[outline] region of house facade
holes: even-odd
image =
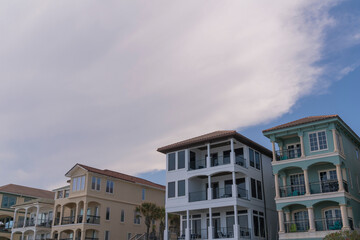
[[[262,133],[271,140],[273,147],[273,158],[272,163],[275,180],[275,199],[279,222],[279,239],[321,239],[328,234],[337,230],[359,229],[360,223],[360,158],[359,154],[360,138],[338,115],[328,115],[326,116],[314,116],[301,119],[265,130]]]
[[[15,220],[19,219],[24,221],[25,210],[17,211],[16,217],[14,217],[14,213],[15,209],[12,207],[17,204],[23,204],[33,200],[37,198],[46,198],[53,199],[54,193],[50,191],[18,185],[13,184],[9,184],[0,187],[0,240],[6,240],[11,239],[11,235],[12,229],[14,225]]]
[[[11,240],[40,240],[51,239],[51,231],[53,216],[54,199],[39,198],[26,202],[17,204],[12,207],[14,210],[14,218],[15,220],[12,229]],[[19,212],[23,212],[25,213],[19,216]]]
[[[272,152],[235,131],[218,131],[159,148],[159,152],[166,154],[166,218],[170,213],[180,215],[180,234],[176,236],[166,228],[165,233],[165,239],[250,239],[276,239],[277,232],[276,213],[274,198],[274,185],[271,164]]]
[[[152,202],[159,206],[164,206],[165,198],[165,187],[143,179],[108,170],[102,170],[79,164],[77,164],[64,175],[69,178],[67,186],[54,190],[56,193],[53,214],[53,225],[51,235],[53,239],[62,240],[105,240],[118,239],[123,240],[133,238],[146,232],[146,227],[143,221],[135,210],[137,206],[144,202]]]

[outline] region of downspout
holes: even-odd
[[[262,185],[262,190],[264,202],[264,210],[265,226],[266,226],[265,229],[265,239],[269,240],[268,239],[268,230],[267,213],[266,200],[265,193],[264,188],[265,190],[264,180],[263,167],[262,160],[263,162],[262,153],[261,156],[261,162],[260,160],[261,168]]]

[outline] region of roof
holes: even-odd
[[[41,198],[36,198],[38,199],[34,199],[30,201],[29,201],[14,205],[11,207],[14,208],[20,206],[30,205],[33,204],[37,203],[48,204],[53,205],[55,201],[53,200],[55,199]]]
[[[265,130],[263,130],[263,133],[275,130],[283,129],[285,128],[292,127],[304,124],[325,120],[333,118],[341,118],[337,115],[322,115],[320,116],[311,116],[303,118],[290,122],[273,127]]]
[[[133,183],[135,183],[145,185],[151,187],[158,188],[162,190],[165,190],[165,186],[158,184],[152,182],[144,179],[132,176],[106,169],[103,170],[95,168],[81,164],[77,163],[74,167],[69,170],[68,173],[64,174],[66,175],[77,166],[78,166],[90,172],[96,173],[107,176],[115,178]]]
[[[222,131],[217,131],[206,134],[175,143],[162,147],[158,148],[157,151],[164,153],[168,153],[174,151],[180,150],[186,148],[198,146],[203,144],[215,142],[232,138],[234,138],[239,141],[246,145],[251,147],[256,150],[272,158],[272,152],[268,149],[246,137],[240,134],[234,130],[220,130]]]
[[[18,185],[13,184],[9,184],[0,187],[0,192],[2,192],[19,195],[25,196],[29,197],[40,198],[54,199],[55,193],[47,190],[40,189],[29,187]]]

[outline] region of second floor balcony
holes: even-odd
[[[232,190],[232,186],[228,186],[230,187],[220,188],[213,188],[206,190],[203,191],[189,192],[189,197],[188,201],[191,202],[203,201],[210,200],[220,199],[236,197],[236,198],[248,200],[249,199],[248,190],[237,186],[234,194]],[[208,193],[211,192],[211,196],[209,198]]]
[[[300,158],[302,154],[301,152],[301,148],[299,147],[297,148],[293,148],[289,149],[281,150],[276,151],[276,157],[277,161],[281,161],[286,160]]]

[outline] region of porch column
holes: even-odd
[[[274,162],[277,161],[276,154],[275,146],[275,142],[273,140],[272,142],[272,146],[273,160]]]
[[[338,152],[338,144],[336,134],[336,129],[334,129],[336,128],[332,129],[333,140],[334,144],[334,152]]]
[[[246,196],[247,195],[246,197],[249,201],[250,197],[250,188],[251,190],[250,182],[250,180],[251,182],[250,177],[245,177],[246,192]]]
[[[274,173],[275,183],[275,191],[276,195],[275,198],[280,198],[280,193],[279,184],[278,173],[276,173],[275,175]]]
[[[83,219],[82,218],[84,224],[85,222],[86,224],[87,218],[87,213],[88,203],[86,202],[84,202],[84,206]]]
[[[306,169],[303,170],[304,175],[305,187],[306,195],[310,195],[310,187],[308,175],[308,170]]]
[[[86,230],[81,230],[81,240],[85,240]]]
[[[27,216],[28,208],[25,208],[25,212],[24,219],[23,227],[25,227],[26,223]]]
[[[36,229],[35,227],[34,232],[34,236],[33,240],[36,240],[36,232],[37,234]]]
[[[285,214],[286,220],[285,218],[284,222],[290,222],[291,220],[291,216],[290,211],[286,211]]]
[[[168,239],[168,213],[169,212],[165,211],[165,226],[164,235],[164,239]],[[182,222],[182,220],[180,217],[180,222]]]
[[[232,175],[232,179],[233,183],[232,188],[232,197],[236,197],[235,198],[238,196],[236,186],[236,180],[235,173],[233,170]]]
[[[305,156],[305,151],[304,144],[303,135],[301,135],[303,134],[299,135],[300,140],[301,152],[301,158],[304,158]]]
[[[11,236],[10,240],[13,240],[13,234],[15,233],[11,232]]]
[[[213,209],[209,208],[209,221],[208,234],[208,238],[209,240],[213,239],[213,233],[212,218],[212,210]]]
[[[37,209],[37,210],[35,218],[35,226],[39,225],[38,224],[39,212],[40,207],[38,204]]]
[[[234,144],[234,140],[232,139],[230,139],[231,150],[230,155],[230,160],[231,164],[235,164],[235,159]]]
[[[212,191],[211,184],[211,176],[208,176],[208,200],[212,200],[212,192],[211,189]]]
[[[238,232],[239,234],[238,226],[239,228],[238,217],[238,211],[236,203],[234,206],[234,223],[235,223],[233,228],[234,234],[234,239],[239,239]]]
[[[190,219],[189,210],[187,210],[186,213],[187,217],[186,219],[187,223],[185,231],[185,240],[190,240],[190,224],[189,217]]]
[[[16,208],[14,212],[14,218],[13,219],[14,223],[12,227],[12,228],[16,228],[15,224],[17,224],[17,218],[16,220],[17,215],[17,211],[20,210]]]
[[[346,204],[340,204],[341,215],[342,219],[342,223],[343,225],[342,230],[350,230],[349,222],[348,219],[347,208]]]
[[[336,170],[338,182],[339,188],[340,189],[337,191],[341,192],[339,191],[344,191],[343,179],[342,176],[341,172],[341,168],[340,164],[336,164]]]
[[[63,211],[64,210],[63,207],[64,209],[63,205],[61,205],[60,210],[60,214],[59,225],[62,225]]]
[[[22,232],[21,240],[24,240],[24,232]]]
[[[278,210],[279,226],[279,233],[282,233],[286,232],[284,230],[284,221],[283,210]]]
[[[77,224],[78,222],[78,212],[79,208],[78,210],[79,206],[79,202],[77,202],[76,205],[75,216],[74,223]]]
[[[207,146],[207,155],[206,162],[206,166],[208,169],[211,165],[211,161],[210,150],[210,143],[208,143]]]
[[[311,207],[307,207],[309,220],[309,230],[310,232],[314,232],[315,230],[315,226],[314,213],[312,205]]]

